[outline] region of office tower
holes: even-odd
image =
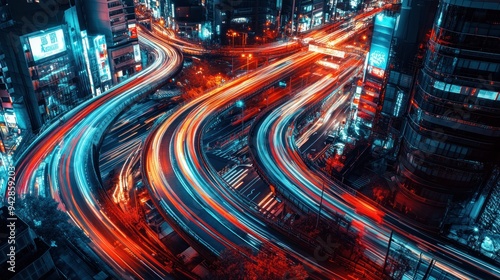
[[[207,26],[209,33],[210,40],[214,43],[220,43],[221,29],[221,11],[215,6],[218,2],[218,0],[207,0],[206,3],[206,16]]]
[[[396,22],[396,17],[387,13],[381,12],[376,15],[374,19],[374,26],[372,40],[368,57],[363,90],[359,98],[359,103],[356,121],[357,125],[360,129],[360,134],[366,138],[370,135],[376,115],[380,109],[379,106],[387,76],[386,72],[389,65],[389,57],[394,30]]]
[[[206,21],[206,10],[204,5],[199,1],[176,1],[176,3],[174,6],[174,17],[176,23],[175,28],[177,31],[179,36],[184,37],[190,39],[199,40],[204,38],[203,33],[203,27]]]
[[[5,54],[4,63],[4,73],[8,71],[11,86],[10,95],[14,103],[23,103],[23,111],[14,115],[19,116],[27,115],[29,120],[24,120],[25,126],[20,128],[30,130],[37,133],[45,123],[56,119],[62,114],[73,108],[90,95],[87,77],[80,60],[73,52],[73,44],[68,44],[72,39],[72,30],[68,30],[63,12],[71,6],[69,2],[64,3],[54,2],[46,3],[45,1],[35,2],[17,1],[11,0],[8,6],[11,12],[13,24],[0,30],[0,47]]]
[[[398,152],[402,129],[410,97],[413,82],[422,64],[425,53],[425,44],[429,39],[435,14],[437,8],[438,0],[416,0],[412,1],[403,1],[401,4],[393,5],[393,11],[398,13],[398,23],[394,31],[391,50],[389,53],[389,65],[386,76],[387,76],[385,87],[382,93],[382,106],[377,115],[373,130],[374,145],[379,145],[384,154],[391,160],[395,160]]]
[[[85,77],[88,90],[86,90],[91,92],[91,96],[97,96],[111,87],[112,81],[107,52],[106,41],[103,35],[88,35],[81,11],[79,6],[74,6],[64,11],[64,17],[68,28],[69,36],[69,40],[71,44],[72,53],[80,71],[79,76]]]
[[[221,33],[226,35],[226,43],[232,44],[234,38],[235,46],[266,42],[274,39],[279,35],[276,29],[277,25],[276,21],[278,13],[277,8],[280,1],[272,0],[243,0],[241,1],[227,1],[230,3],[223,1],[217,6],[221,12]]]
[[[11,130],[17,128],[17,122],[12,102],[11,93],[13,93],[13,89],[11,84],[11,80],[5,60],[5,55],[0,48],[0,97],[1,101],[0,106],[0,153],[6,153],[10,148],[10,142],[5,140],[11,135]],[[11,17],[11,13],[6,0],[0,0],[0,29],[8,27],[13,25],[13,21]],[[2,157],[2,165],[4,159]]]
[[[399,155],[398,170],[399,187],[395,197],[395,206],[429,226],[438,226],[442,219],[453,205],[477,200],[493,169],[500,162],[500,60],[500,23],[499,19],[500,5],[498,1],[479,1],[441,0],[435,18],[423,65],[415,82]]]
[[[332,10],[337,5],[333,2],[321,0],[283,0],[282,25],[285,26],[285,32],[289,35],[297,35],[331,20]]]
[[[104,35],[106,39],[107,51],[113,82],[117,83],[129,77],[142,69],[141,62],[141,54],[138,40],[137,25],[133,8],[133,0],[114,0],[110,1],[94,0],[88,0],[84,1],[78,1],[77,4],[82,10],[87,33],[89,36]]]
[[[29,226],[22,220],[14,215],[10,215],[7,207],[0,208],[0,263],[0,272],[3,279],[23,280],[48,279],[61,279],[50,253],[50,248],[45,242],[38,238]],[[14,239],[9,238],[14,235]]]

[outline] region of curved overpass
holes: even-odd
[[[300,206],[305,206],[306,210],[313,213],[317,212],[321,202],[323,210],[322,215],[332,219],[337,215],[347,217],[353,221],[353,225],[362,236],[363,243],[367,246],[367,255],[382,266],[384,260],[391,231],[397,232],[416,243],[406,245],[418,256],[421,252],[431,258],[440,259],[434,265],[447,273],[461,279],[480,277],[486,279],[497,277],[500,272],[498,268],[455,249],[451,252],[445,241],[433,238],[422,233],[396,216],[386,212],[366,198],[356,194],[342,183],[312,169],[303,159],[297,146],[293,131],[298,119],[308,107],[313,106],[322,100],[328,93],[318,89],[318,86],[324,86],[328,79],[325,79],[306,89],[292,99],[269,112],[252,127],[251,133],[252,137],[250,146],[256,166],[265,179],[276,188],[281,195]],[[349,68],[344,68],[338,79],[340,87],[347,81],[342,76],[349,77]],[[346,95],[341,95],[333,106],[334,110],[346,102]],[[322,188],[326,189],[323,196]]]
[[[169,270],[165,264],[159,262],[151,256],[151,249],[148,245],[131,239],[127,234],[127,229],[112,222],[99,203],[95,193],[100,184],[93,169],[93,149],[100,140],[101,135],[112,120],[125,108],[154,89],[182,67],[182,56],[173,48],[164,45],[157,39],[147,33],[141,33],[140,42],[156,50],[157,58],[150,67],[146,68],[131,79],[121,83],[104,94],[81,105],[64,117],[68,120],[52,128],[42,139],[35,143],[18,163],[19,176],[17,192],[21,195],[29,193],[37,169],[41,163],[47,159],[51,161],[51,180],[50,185],[57,189],[52,190],[55,199],[61,202],[61,207],[79,227],[83,229],[93,242],[93,246],[97,252],[114,270],[121,278],[162,279],[169,278]],[[52,156],[51,151],[56,151]]]
[[[306,52],[293,55],[243,77],[232,81],[189,102],[174,113],[153,131],[146,142],[142,162],[143,173],[153,201],[164,217],[188,240],[190,244],[206,256],[217,255],[227,247],[234,248],[244,245],[257,249],[263,244],[277,240],[271,230],[253,213],[248,213],[248,208],[225,184],[222,179],[207,162],[202,151],[202,135],[205,126],[218,113],[250,95],[288,75],[296,68],[308,66],[323,55]],[[330,39],[335,45],[348,40],[364,29],[350,26],[336,31],[318,40],[326,42]],[[280,244],[311,268],[331,277],[336,277],[331,272],[305,257],[295,253],[286,244]]]
[[[201,45],[177,38],[174,32],[170,29],[163,28],[156,24],[154,24],[153,29],[156,35],[166,39],[171,44],[187,55],[202,56],[204,55],[213,56],[240,57],[243,53],[251,53],[260,57],[271,56],[276,57],[285,55],[296,52],[301,48],[299,42],[295,40],[287,42],[276,42],[257,46],[251,45],[240,48],[236,48],[224,47],[216,49],[209,49],[205,48]]]
[[[274,82],[284,75],[289,75],[294,68],[309,64],[318,55],[301,53],[239,79],[233,81],[193,100],[175,112],[164,122],[154,130],[148,139],[143,157],[143,166],[152,197],[157,205],[158,209],[162,209],[164,217],[184,232],[187,239],[191,239],[191,244],[206,255],[213,254],[217,255],[226,247],[236,248],[240,245],[246,245],[257,249],[262,243],[275,238],[268,234],[265,225],[250,214],[235,201],[222,185],[222,181],[207,164],[201,151],[201,134],[206,123],[218,112],[234,104],[235,100],[243,98]],[[197,242],[204,246],[197,246]]]

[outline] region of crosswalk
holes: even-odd
[[[371,182],[371,180],[370,176],[364,175],[362,175],[353,182],[352,182],[351,186],[356,189],[360,189],[367,185]]]
[[[248,174],[248,170],[249,169],[236,167],[231,170],[223,175],[222,178],[233,188],[237,189],[243,184],[243,180]]]
[[[219,172],[222,178],[228,185],[232,189],[239,192],[244,197],[251,201],[255,201],[255,209],[269,218],[276,218],[284,209],[284,204],[265,186],[261,186],[262,182],[256,174],[251,174],[253,171],[252,163],[242,164],[242,159],[245,159],[246,155],[248,152],[248,147],[236,148],[231,146],[227,148],[223,149],[210,150],[210,154],[215,156],[236,163],[236,164]],[[254,178],[249,181],[248,178]]]
[[[248,188],[255,183],[254,180],[248,183],[243,187],[244,183],[244,179],[249,175],[249,167],[243,166],[237,166],[226,173],[222,175],[223,180],[228,183],[231,188],[236,190],[251,200],[255,199],[260,193],[260,190],[258,193],[254,193],[255,189],[253,188]],[[269,192],[265,197],[259,201],[255,207],[261,213],[270,217],[275,217],[279,215],[283,210],[283,205],[280,201],[276,199],[273,193],[268,189],[265,190]]]
[[[282,212],[284,207],[283,205],[284,204],[279,202],[271,191],[269,191],[269,194],[262,199],[258,204],[257,208],[261,213],[266,214],[271,217],[276,217]]]

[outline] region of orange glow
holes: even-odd
[[[342,196],[343,199],[354,207],[357,213],[364,215],[374,220],[378,223],[382,223],[383,219],[384,213],[383,213],[371,205],[359,199],[354,197],[350,194],[344,193]]]

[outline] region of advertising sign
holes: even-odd
[[[135,62],[140,62],[141,60],[141,55],[140,48],[139,44],[135,44],[133,47],[134,51],[134,54]]]
[[[317,52],[336,57],[341,58],[345,58],[346,53],[344,51],[334,50],[336,49],[327,48],[319,46],[313,44],[309,44],[309,51]]]
[[[137,28],[135,23],[131,23],[133,24],[128,24],[129,33],[129,37],[132,39],[134,39],[138,38],[137,32]]]
[[[8,127],[15,128],[17,127],[17,121],[15,113],[12,111],[13,112],[6,111],[4,115],[5,119],[5,123],[6,123]]]
[[[99,35],[94,38],[94,45],[99,73],[101,82],[103,82],[111,80],[111,76],[110,69],[107,57],[107,48],[105,40],[105,38],[103,35]]]
[[[66,46],[63,29],[57,29],[57,30],[45,33],[41,35],[33,36],[28,38],[32,53],[34,61],[49,57],[56,54],[66,51]]]
[[[375,23],[373,35],[368,62],[368,66],[373,66],[370,74],[378,77],[382,77],[387,67],[389,56],[389,50],[391,45],[392,37],[393,32],[396,20],[394,17],[389,17],[380,12],[375,18]]]

